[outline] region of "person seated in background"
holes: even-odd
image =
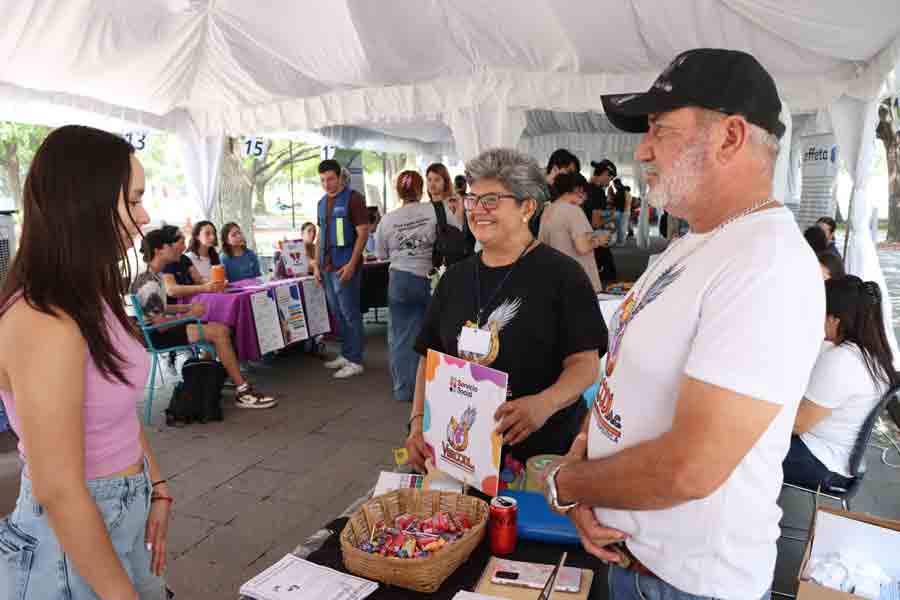
[[[803,235],[810,246],[817,255],[828,250],[828,244],[826,235],[820,227],[816,226],[811,226],[804,230]]]
[[[899,382],[893,367],[892,354],[885,334],[880,287],[874,282],[864,282],[856,276],[849,275],[839,279],[825,281],[826,301],[825,341],[796,416],[790,447],[783,464],[785,482],[811,489],[834,487],[845,488],[850,483],[849,460],[864,422],[885,393]]]
[[[161,276],[166,266],[178,261],[181,254],[177,244],[172,241],[171,233],[162,228],[149,232],[144,238],[141,249],[147,270],[135,278],[130,291],[136,296],[148,325],[157,325],[187,317],[203,318],[205,307],[198,303],[175,305],[168,304],[165,279]],[[201,334],[198,325],[184,323],[153,331],[150,336],[154,346],[160,348],[183,346],[203,340],[213,343],[218,358],[236,387],[236,407],[249,409],[270,408],[278,404],[274,397],[257,392],[241,375],[237,357],[233,347],[229,328],[221,323],[210,322],[203,325]]]
[[[834,219],[830,217],[821,217],[816,221],[816,225],[822,229],[826,236],[826,239],[828,244],[827,251],[839,258],[841,258],[841,254],[836,244],[834,237],[837,225]]]
[[[186,255],[202,278],[201,284],[211,280],[211,267],[220,264],[220,260],[217,249],[218,243],[217,231],[215,225],[207,219],[196,223],[193,227]]]
[[[165,264],[160,275],[165,284],[169,302],[175,303],[179,299],[202,293],[212,293],[224,291],[226,283],[222,282],[214,282],[205,280],[193,264],[192,260],[183,253],[185,249],[185,242],[184,235],[180,229],[171,225],[165,225],[157,230],[166,243],[171,245],[177,253],[176,258],[173,262]]]
[[[261,277],[259,262],[257,255],[247,247],[243,233],[239,225],[233,222],[229,222],[223,227],[222,240],[222,252],[221,261],[226,271],[226,279],[231,282],[257,278]]]
[[[315,224],[311,222],[305,222],[301,228],[301,234],[309,263],[309,273],[310,275],[314,274],[314,267],[317,257],[317,248],[316,244],[317,238],[317,228]]]
[[[824,280],[837,279],[847,276],[841,258],[836,256],[833,253],[825,251],[817,254]]]
[[[596,236],[581,207],[586,197],[587,180],[579,173],[564,173],[556,177],[555,186],[559,197],[543,210],[540,219],[539,241],[572,258],[581,265],[590,280],[595,293],[603,290],[594,253],[595,249],[609,242],[610,236],[605,232],[598,232]]]

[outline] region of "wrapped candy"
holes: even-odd
[[[379,522],[373,529],[369,539],[360,543],[358,547],[364,552],[405,559],[426,557],[439,550],[444,546],[461,538],[467,530],[471,529],[471,521],[465,514],[460,512],[453,514],[441,511],[427,518],[422,518],[406,513],[395,517],[392,522]]]

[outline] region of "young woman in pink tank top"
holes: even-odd
[[[20,247],[0,294],[0,395],[19,440],[25,466],[15,512],[0,521],[0,597],[27,600],[49,598],[155,600],[165,598],[166,542],[172,499],[137,417],[136,406],[142,395],[148,368],[147,356],[124,310],[126,252],[149,219],[142,205],[145,174],[130,145],[118,136],[89,127],[67,126],[54,130],[38,149],[26,180],[23,198],[23,225]]]

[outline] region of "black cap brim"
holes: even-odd
[[[643,93],[605,95],[601,97],[604,112],[609,120],[616,128],[629,133],[646,133],[649,129],[648,114],[666,112],[687,106],[691,104],[683,98],[678,98],[671,94],[656,93],[652,90]]]

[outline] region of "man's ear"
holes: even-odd
[[[750,125],[745,118],[739,115],[731,115],[713,125],[713,135],[717,145],[715,152],[716,159],[724,164],[730,163],[749,143]]]

